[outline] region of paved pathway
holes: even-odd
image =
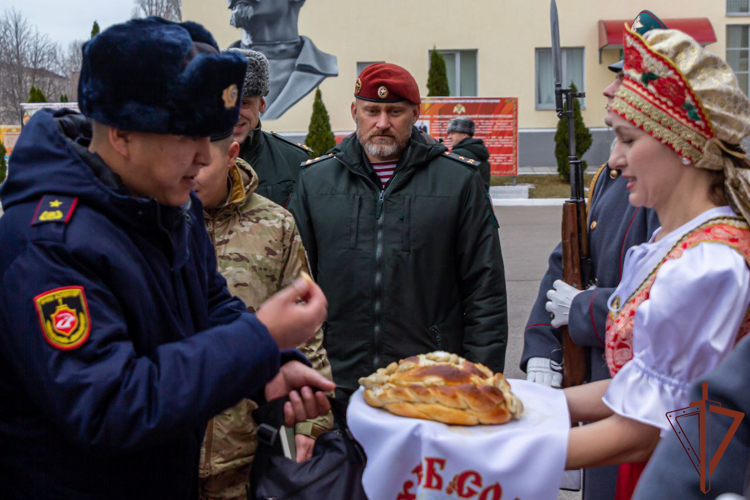
[[[523,345],[523,332],[532,306],[537,297],[540,280],[547,268],[547,260],[552,250],[560,240],[561,207],[501,206],[494,209],[500,225],[500,237],[505,267],[508,296],[509,322],[509,343],[506,355],[506,377],[526,379],[519,367]],[[580,493],[561,492],[557,500],[580,500]]]

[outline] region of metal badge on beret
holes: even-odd
[[[408,101],[413,104],[420,104],[419,87],[411,74],[403,68],[393,64],[385,63],[377,63],[369,66],[360,73],[359,78],[360,87],[355,95],[357,99],[383,103],[390,102]]]
[[[362,86],[361,78],[360,80],[359,77],[356,81],[355,86],[355,94],[359,94],[361,90]]]

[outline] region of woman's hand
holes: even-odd
[[[642,462],[648,460],[659,441],[660,429],[615,414],[605,419],[594,423],[570,429],[566,462],[566,469],[571,470],[632,462]]]

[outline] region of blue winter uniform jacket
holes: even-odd
[[[0,220],[0,494],[1,498],[108,499],[179,499],[197,496],[198,459],[206,420],[246,397],[254,397],[278,371],[281,357],[276,344],[263,325],[227,292],[224,279],[217,273],[214,251],[203,223],[202,206],[193,193],[188,207],[163,207],[154,200],[129,197],[115,174],[96,155],[86,152],[82,116],[64,112],[39,111],[24,128],[12,156],[8,178],[0,190],[5,213]]]

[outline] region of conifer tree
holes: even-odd
[[[61,94],[59,102],[69,102],[69,100],[67,94]]]
[[[305,140],[307,145],[318,155],[322,155],[336,145],[330,122],[330,118],[322,99],[322,94],[319,88],[316,90],[312,113],[307,136]]]
[[[449,96],[450,92],[445,61],[443,57],[434,46],[431,52],[430,63],[427,85],[428,91],[428,96]]]
[[[558,173],[561,179],[570,182],[570,175],[568,153],[568,129],[567,116],[559,120],[556,133],[554,138],[555,142],[555,156],[557,161]],[[580,160],[591,147],[593,140],[592,134],[586,126],[581,113],[581,109],[580,100],[574,99],[574,130],[576,146],[576,155]],[[584,173],[587,167],[587,162],[583,161],[582,166]],[[576,86],[571,84],[573,93],[577,92]]]
[[[40,100],[40,96],[41,92],[38,88],[33,85],[32,85],[29,91],[29,97],[27,102],[32,103],[45,102]]]
[[[92,40],[100,31],[100,28],[97,21],[95,20],[92,27],[91,36]]]

